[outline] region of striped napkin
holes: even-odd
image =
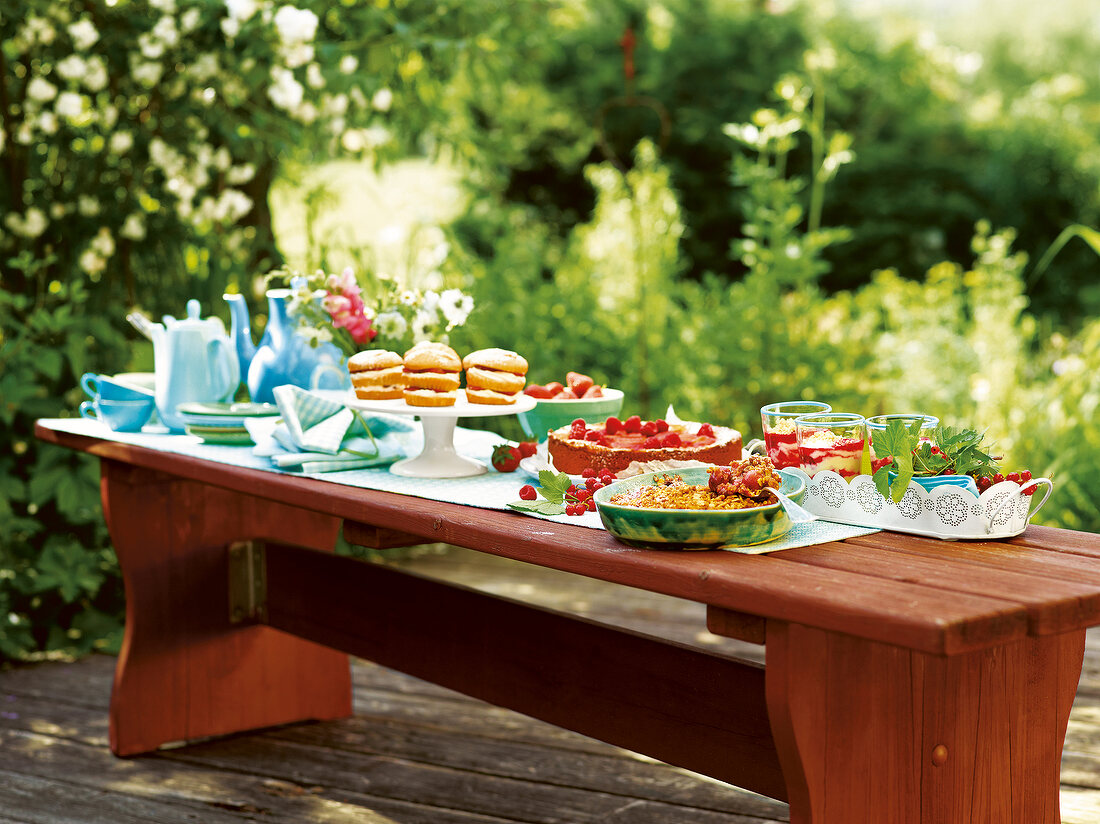
[[[285,385],[274,388],[275,401],[281,414],[277,417],[250,419],[244,421],[256,445],[253,453],[270,458],[279,468],[306,473],[315,473],[384,466],[406,456],[409,443],[416,427],[412,422],[398,416],[374,414],[365,415],[337,401],[321,397],[297,386]]]

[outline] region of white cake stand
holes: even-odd
[[[415,416],[419,417],[423,428],[424,444],[422,451],[418,456],[400,460],[390,467],[391,472],[402,476],[426,478],[449,478],[474,476],[486,473],[489,469],[484,463],[459,455],[454,447],[454,432],[458,418],[511,415],[534,408],[537,400],[522,393],[513,404],[501,405],[469,403],[463,390],[458,390],[456,404],[449,407],[425,407],[411,406],[403,400],[364,400],[356,398],[353,392],[319,393],[344,403],[350,408],[362,411]]]

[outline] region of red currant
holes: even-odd
[[[1014,482],[1019,482],[1020,478],[1020,474],[1017,472],[1010,472],[1005,476],[1006,480]]]
[[[586,511],[590,511],[592,512],[596,511],[596,503],[593,498],[589,498],[585,505]]]
[[[599,478],[604,485],[608,485],[614,481],[614,475],[609,471],[605,469],[600,472]]]
[[[1030,481],[1033,476],[1031,470],[1025,469],[1020,472],[1020,480],[1022,483],[1026,483]]]
[[[996,473],[992,479],[992,484],[997,484],[1003,482],[1006,478],[1000,473]]]
[[[591,476],[586,478],[585,485],[589,490],[593,490],[597,488],[599,481],[594,477]]]
[[[535,500],[537,496],[537,492],[533,485],[527,484],[520,488],[519,493],[520,499],[528,501]]]

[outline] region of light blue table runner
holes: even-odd
[[[531,480],[520,472],[502,473],[492,470],[481,476],[447,479],[413,478],[396,475],[383,468],[352,469],[319,473],[283,471],[274,466],[269,458],[253,454],[253,446],[220,445],[205,443],[195,436],[166,434],[150,431],[137,433],[115,432],[99,421],[80,418],[42,419],[41,425],[53,430],[125,443],[235,466],[311,478],[347,486],[390,492],[475,507],[509,511],[507,504],[519,499],[518,489]],[[763,545],[728,549],[748,554],[759,554],[829,542],[873,533],[879,530],[820,521],[795,526],[786,536]],[[503,440],[499,434],[456,427],[454,441],[456,450],[460,455],[489,464],[492,448]],[[598,514],[593,512],[580,516],[550,516],[546,520],[603,530]],[[418,455],[422,448],[422,433],[418,430],[410,436],[409,455]]]

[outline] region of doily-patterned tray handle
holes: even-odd
[[[807,493],[802,505],[824,520],[948,539],[986,539],[1012,537],[1023,532],[1032,517],[1045,504],[1053,489],[1052,480],[1045,478],[1036,478],[1022,484],[1006,481],[994,485],[976,497],[968,489],[952,486],[940,486],[929,491],[912,481],[901,500],[895,503],[881,495],[870,476],[860,475],[848,482],[835,472],[827,471],[819,472],[811,479],[799,470],[795,470],[807,480]],[[1037,499],[1028,491],[1042,489],[1042,497]]]

